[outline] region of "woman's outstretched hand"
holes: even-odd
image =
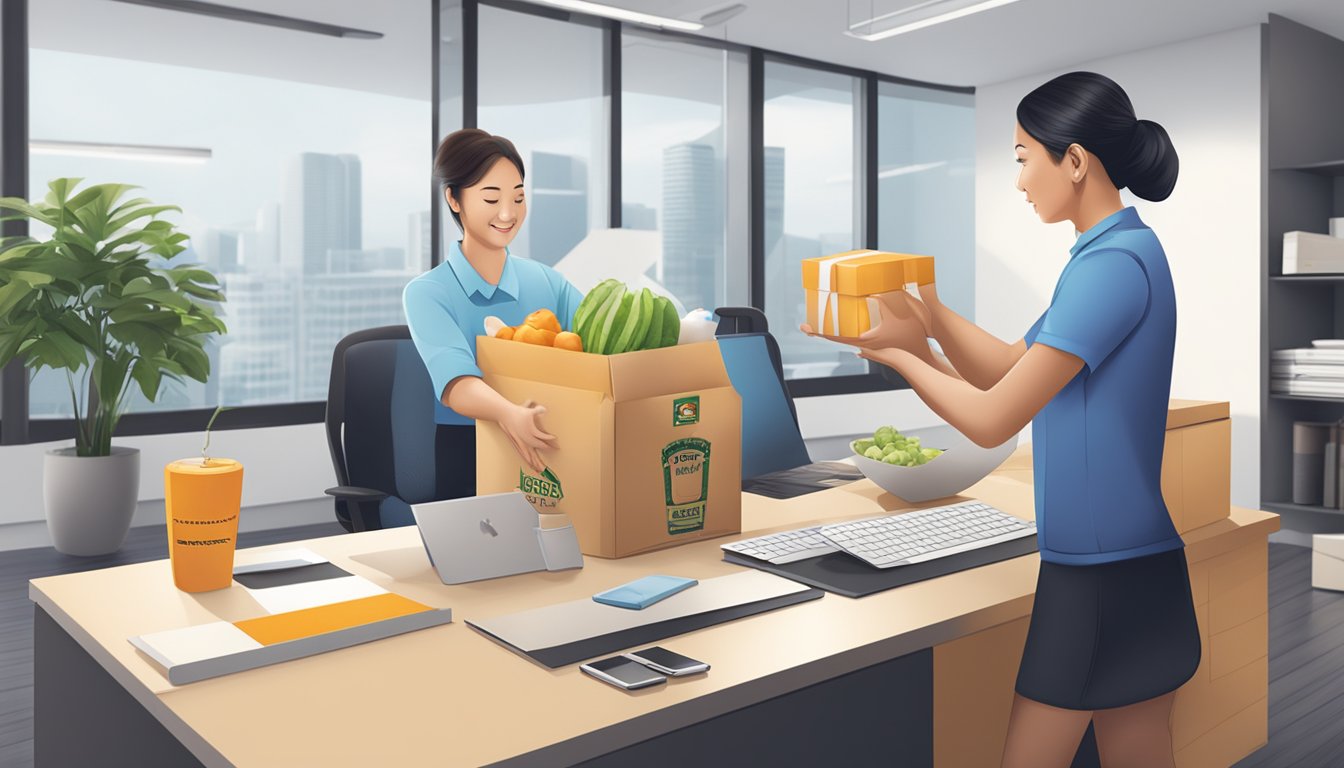
[[[877,326],[857,337],[846,337],[818,334],[807,323],[799,327],[806,334],[858,347],[864,350],[902,349],[923,357],[927,352],[932,320],[929,309],[919,300],[901,290],[876,296],[879,306],[880,320]]]
[[[536,472],[541,472],[547,466],[539,455],[538,450],[554,448],[555,437],[542,429],[539,418],[546,413],[546,408],[529,400],[521,404],[512,406],[497,423],[509,439],[520,458]]]

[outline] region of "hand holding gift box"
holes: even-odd
[[[806,292],[807,322],[801,328],[804,332],[853,343],[857,339],[860,346],[875,348],[911,348],[924,345],[932,322],[927,307],[905,291],[910,287],[918,287],[920,294],[936,301],[933,257],[872,251],[853,251],[841,254],[802,260],[803,284]]]

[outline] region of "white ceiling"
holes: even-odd
[[[744,0],[748,10],[716,27],[697,34],[897,76],[952,85],[983,85],[1070,66],[1077,63],[1265,22],[1271,12],[1344,39],[1344,3],[1339,0],[1025,0],[877,42],[865,42],[841,34],[848,25],[913,4],[914,0]],[[602,0],[611,4],[650,13],[693,18],[730,0]]]
[[[1276,13],[1344,39],[1344,3],[1339,0],[1026,0],[878,42],[863,42],[841,34],[848,24],[910,4],[914,0],[746,0],[747,11],[700,35],[907,78],[951,85],[984,85],[1104,57],[1264,22],[1268,13]],[[374,41],[335,38],[102,0],[30,0],[30,44],[39,47],[247,73],[425,99],[430,91],[429,9],[433,0],[214,0],[230,5],[382,32],[385,38]],[[662,15],[695,17],[732,0],[605,0],[610,4]],[[540,72],[547,54],[524,46],[516,51],[489,51],[482,55],[533,57]]]

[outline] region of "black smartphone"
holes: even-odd
[[[623,656],[615,656],[584,664],[580,667],[582,671],[614,686],[627,690],[634,690],[667,682],[666,677],[650,668]]]
[[[679,676],[695,674],[706,671],[710,668],[708,664],[676,653],[659,646],[655,646],[638,651],[625,654],[625,657],[637,662],[666,675]]]

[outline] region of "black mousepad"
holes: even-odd
[[[862,472],[852,465],[841,462],[820,462],[762,475],[743,480],[742,491],[777,499],[787,499],[847,484],[863,478]]]

